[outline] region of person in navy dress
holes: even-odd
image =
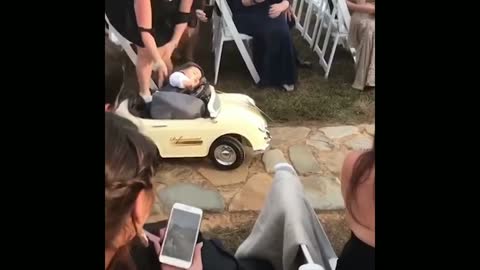
[[[293,91],[297,80],[297,62],[295,50],[288,23],[286,13],[290,6],[289,2],[285,0],[227,0],[233,14],[233,20],[239,32],[249,35],[253,37],[253,60],[260,76],[259,86],[268,86],[281,87],[287,91]]]

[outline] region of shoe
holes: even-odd
[[[140,95],[142,99],[143,99],[145,103],[150,103],[152,100],[152,96],[150,95]]]
[[[290,92],[295,90],[295,86],[293,85],[289,85],[285,84],[283,85],[282,86],[282,87],[285,91]]]
[[[297,66],[301,68],[311,69],[312,67],[312,63],[309,61],[305,61],[298,58],[297,57],[296,62]]]

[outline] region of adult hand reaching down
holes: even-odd
[[[271,5],[269,11],[269,17],[271,18],[275,18],[279,16],[282,12],[286,11],[289,7],[289,2],[287,1],[283,1],[280,3]]]
[[[174,50],[176,49],[177,45],[177,44],[171,41],[160,47],[162,54],[162,58],[166,59],[164,58],[170,59],[172,55]]]
[[[168,77],[168,69],[164,61],[160,58],[157,62],[154,63],[152,69],[157,72],[158,72],[158,85],[156,86],[160,87],[163,85],[163,81]]]

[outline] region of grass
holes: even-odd
[[[349,53],[339,46],[333,62],[329,78],[325,79],[323,70],[318,63],[318,57],[309,47],[297,31],[293,31],[295,45],[301,57],[314,63],[313,69],[298,69],[299,77],[297,88],[294,92],[285,92],[272,88],[260,89],[255,86],[245,65],[233,42],[226,43],[223,53],[217,87],[220,91],[244,93],[252,97],[260,108],[276,122],[286,122],[317,121],[324,123],[335,124],[339,123],[346,124],[355,124],[369,122],[373,122],[374,114],[374,91],[364,92],[356,90],[351,87],[354,76],[354,63]],[[213,81],[214,76],[213,67],[213,55],[209,53],[208,48],[199,48],[197,52],[198,62],[205,68],[208,80]]]

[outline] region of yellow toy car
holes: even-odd
[[[267,123],[254,101],[249,96],[241,94],[219,93],[214,90],[212,85],[210,97],[206,106],[208,111],[207,116],[194,119],[147,119],[134,116],[129,110],[128,100],[122,101],[116,111],[117,114],[130,120],[138,127],[140,131],[154,141],[162,158],[204,157],[208,157],[219,170],[231,170],[237,168],[243,163],[245,156],[244,145],[251,147],[255,153],[262,153],[269,148],[271,137],[267,127]]]

